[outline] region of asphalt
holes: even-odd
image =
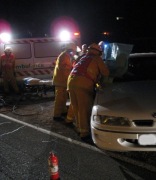
[[[0,120],[0,179],[5,180],[11,179],[22,180],[30,179],[36,180],[41,179],[45,180],[50,178],[48,163],[49,152],[53,152],[58,158],[59,171],[59,175],[61,180],[83,180],[124,180],[141,179],[139,180],[148,179],[155,180],[155,174],[139,167],[134,164],[132,165],[128,163],[124,164],[123,162],[117,161],[106,153],[102,151],[97,148],[78,141],[41,128],[35,126],[6,116],[0,115]]]
[[[52,120],[52,116],[53,116],[52,112],[53,106],[54,94],[48,94],[44,97],[36,96],[29,96],[29,98],[23,99],[19,101],[19,99],[15,97],[14,101],[7,99],[7,105],[5,110],[5,107],[0,109],[2,113],[10,117],[17,119],[22,122],[25,122],[40,128],[43,128],[52,132],[70,139],[75,140],[81,142],[80,138],[75,132],[72,128],[66,127],[63,122],[56,122]],[[156,152],[117,152],[103,151],[106,153],[110,156],[114,158],[122,160],[126,162],[134,162],[140,166],[144,167],[154,172],[156,172],[155,168],[156,164]],[[16,104],[16,107],[14,113],[12,110],[12,105],[13,105]]]

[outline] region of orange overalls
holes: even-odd
[[[107,76],[109,75],[109,71],[105,64],[104,63],[101,57],[93,53],[94,52],[90,53],[88,51],[82,62],[82,59],[76,64],[70,74],[68,79],[67,88],[69,91],[71,102],[75,116],[76,120],[76,126],[77,130],[80,134],[80,137],[84,137],[89,135],[90,133],[90,122],[91,112],[93,104],[94,98],[94,89],[96,81],[97,80],[99,75]],[[89,61],[88,62],[87,67],[85,64],[85,60]],[[82,66],[81,67],[81,68],[78,67]]]
[[[8,56],[4,54],[2,55],[1,56],[1,68],[3,80],[4,91],[5,93],[9,93],[9,85],[11,85],[15,92],[18,93],[19,93],[19,89],[17,85],[16,79],[14,74],[15,72],[14,67],[15,69],[15,58],[13,54],[11,54]]]
[[[58,56],[55,67],[54,72],[53,79],[53,84],[55,87],[55,94],[54,111],[54,117],[61,117],[61,115],[67,113],[66,103],[68,98],[67,85],[67,80],[70,73],[72,69],[72,61],[70,55],[65,51]]]

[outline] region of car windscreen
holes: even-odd
[[[125,74],[120,78],[115,78],[114,81],[130,81],[147,80],[156,80],[156,56],[150,56],[152,57],[145,56],[139,57],[141,56],[133,57],[133,56],[128,59],[128,68]]]

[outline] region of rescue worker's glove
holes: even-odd
[[[107,85],[108,87],[108,85],[113,83],[113,79],[115,78],[109,77],[103,77],[100,79],[99,80],[96,84],[95,87],[96,90],[103,90]]]

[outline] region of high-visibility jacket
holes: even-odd
[[[89,56],[85,56],[80,59],[78,63],[76,63],[73,69],[70,74],[72,75],[83,76],[93,81],[95,80],[93,79],[92,78],[87,71],[87,69],[92,60],[92,57],[88,55]]]
[[[10,56],[6,56],[4,53],[2,56],[1,54],[1,71],[4,78],[5,79],[10,80],[8,79],[12,78],[13,75],[14,77],[15,65],[15,58],[14,54],[10,54]]]
[[[81,58],[79,62],[75,65],[68,78],[67,88],[69,91],[70,96],[74,114],[75,115],[75,119],[76,131],[80,133],[80,137],[84,137],[90,134],[90,119],[94,98],[94,92],[95,84],[99,76],[100,75],[107,76],[109,75],[109,71],[107,67],[104,63],[102,59],[98,54],[96,50],[92,51],[91,49],[83,58]]]
[[[58,56],[55,67],[53,77],[53,85],[57,86],[61,86],[66,87],[67,85],[67,80],[70,73],[72,69],[72,61],[70,56],[68,52],[65,51],[63,52]]]
[[[68,89],[75,88],[81,88],[90,90],[94,90],[93,89],[98,79],[99,75],[106,76],[106,78],[109,74],[109,70],[105,64],[100,56],[88,53],[74,66],[74,67],[69,76],[68,81]],[[86,63],[85,61],[86,59]]]
[[[73,63],[73,67],[79,62],[81,58],[85,56],[87,54],[83,54],[79,56]]]

